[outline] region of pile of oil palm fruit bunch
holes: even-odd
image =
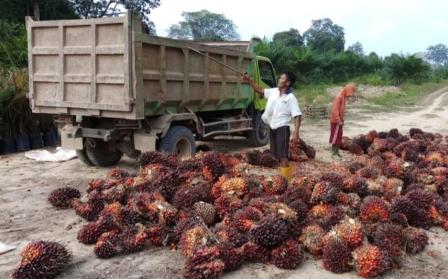
[[[57,208],[71,208],[88,222],[79,231],[77,237],[80,242],[92,246],[93,253],[101,259],[140,251],[152,246],[176,247],[186,259],[182,272],[185,278],[217,278],[227,271],[235,270],[247,262],[270,264],[283,269],[298,269],[308,254],[321,262],[324,269],[336,273],[344,273],[353,270],[360,276],[367,278],[379,276],[392,269],[400,268],[406,254],[422,253],[428,243],[427,228],[438,226],[448,229],[448,152],[446,141],[442,137],[412,130],[410,136],[403,136],[393,130],[384,137],[382,133],[366,136],[366,141],[371,143],[364,154],[337,165],[329,164],[318,173],[296,176],[289,182],[280,175],[266,176],[250,174],[247,154],[235,155],[213,152],[200,153],[188,160],[179,160],[175,157],[156,152],[143,153],[139,160],[140,168],[135,175],[119,169],[112,169],[105,179],[90,180],[85,195],[72,188],[63,188],[53,191],[47,199]]]

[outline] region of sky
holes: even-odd
[[[181,15],[183,11],[195,11],[206,9],[212,12],[222,14],[235,23],[242,40],[249,40],[254,36],[271,38],[277,32],[297,28],[302,35],[310,26],[313,19],[330,18],[335,23],[343,27],[345,31],[346,47],[358,41],[363,45],[365,53],[375,52],[382,56],[394,53],[412,54],[424,51],[429,46],[441,43],[448,45],[448,0],[321,0],[277,0],[273,1],[261,0],[161,0],[161,5],[152,11],[150,17],[155,24],[158,36],[166,36],[170,26],[177,23],[183,19]]]

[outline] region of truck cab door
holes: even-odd
[[[255,70],[256,74],[256,83],[264,88],[273,88],[277,86],[277,82],[274,70],[272,65],[270,61],[268,60],[257,58]],[[254,94],[254,102],[256,110],[261,111],[265,108],[267,100],[257,94]]]

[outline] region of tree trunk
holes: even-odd
[[[39,4],[38,0],[33,0],[32,2],[33,10],[34,20],[40,20],[40,13]]]

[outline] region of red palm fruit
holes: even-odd
[[[66,268],[70,262],[72,257],[69,251],[65,247],[58,243],[45,241],[34,241],[25,246],[21,253],[22,259],[19,267],[14,270],[11,276],[14,279],[37,278],[54,278]]]
[[[429,185],[434,183],[435,181],[435,179],[433,175],[431,175],[431,173],[429,169],[415,169],[412,173],[413,177],[414,175],[415,180],[417,183],[421,183],[425,185]]]
[[[143,250],[148,239],[148,234],[146,230],[143,226],[135,226],[131,227],[127,227],[124,231],[120,233],[120,242],[124,253],[134,253]]]
[[[382,199],[376,196],[367,196],[364,200],[361,206],[360,213],[359,217],[361,221],[365,223],[388,222],[390,218],[390,214],[389,205]]]
[[[181,180],[178,173],[174,172],[176,171],[169,170],[168,172],[161,175],[156,178],[153,183],[152,188],[158,190],[163,196],[166,200],[171,202],[175,193],[179,187]]]
[[[176,219],[178,210],[175,207],[168,203],[164,201],[155,201],[149,205],[148,208],[148,213],[151,217],[150,219],[155,222],[157,222],[163,224],[167,224],[169,225],[174,223]]]
[[[323,245],[322,252],[322,256],[324,267],[327,270],[336,273],[344,273],[349,271],[353,268],[350,263],[353,261],[350,247],[347,245],[346,241],[336,236],[327,238]]]
[[[94,250],[95,255],[99,258],[110,258],[119,254],[121,251],[120,239],[118,230],[114,230],[116,231],[105,232],[107,233],[102,234],[98,240],[95,245]]]
[[[194,204],[199,201],[208,202],[212,201],[210,194],[211,188],[210,184],[206,182],[201,182],[191,185],[186,184],[178,188],[174,196],[173,205],[179,208],[190,208]]]
[[[409,131],[410,136],[413,137],[416,135],[420,134],[423,135],[424,133],[421,129],[415,128],[411,128]]]
[[[224,270],[227,271],[232,271],[238,269],[242,264],[244,260],[243,250],[239,248],[236,248],[232,246],[225,243],[218,245],[219,251],[220,257],[219,257],[224,264]]]
[[[249,164],[241,162],[241,163],[238,164],[232,167],[229,173],[233,177],[244,177],[248,175],[249,175],[249,171],[250,167]]]
[[[352,142],[348,147],[348,151],[353,154],[357,155],[361,155],[364,154],[364,151],[362,147],[356,143],[354,142]]]
[[[333,186],[330,182],[326,181],[322,181],[317,183],[314,187],[311,197],[310,202],[313,204],[320,203],[318,202],[330,203],[335,201],[336,195],[338,193],[339,189]]]
[[[364,244],[357,248],[352,254],[353,256],[355,269],[356,269],[359,276],[366,278],[371,278],[382,275],[388,268],[388,259],[386,254],[383,250],[376,246],[368,244]]]
[[[273,247],[280,244],[282,242],[287,239],[290,233],[290,224],[288,221],[271,216],[265,218],[261,220],[259,224],[251,229],[249,233],[250,235],[250,239],[257,244],[267,247]]]
[[[405,161],[417,163],[420,159],[419,153],[414,149],[410,147],[405,147],[401,153],[401,158]]]
[[[342,187],[342,190],[346,192],[351,192],[359,194],[361,196],[363,196],[367,195],[367,190],[368,184],[367,186],[367,181],[364,177],[356,175],[353,175],[344,181],[344,183]]]
[[[126,171],[118,168],[114,168],[108,172],[107,177],[110,178],[115,179],[122,180],[126,178],[132,176]]]
[[[191,257],[196,250],[209,244],[212,239],[212,235],[210,233],[208,229],[203,226],[196,226],[184,232],[181,237],[180,243],[181,253],[187,257]]]
[[[191,257],[187,258],[184,268],[182,273],[185,279],[210,279],[219,278],[222,274],[225,268],[225,264],[219,259],[220,253],[218,247],[204,247],[204,248],[197,250]]]
[[[231,168],[236,165],[240,163],[240,160],[232,155],[223,153],[219,153],[219,155],[220,159],[227,168]]]
[[[404,184],[402,180],[397,178],[389,178],[384,182],[383,186],[384,190],[384,196],[387,200],[391,200],[392,198],[401,194],[403,188],[403,184]]]
[[[391,261],[396,265],[400,266],[400,262],[402,254],[402,251],[406,243],[406,240],[404,236],[403,228],[399,225],[387,224],[380,224],[376,229],[376,231],[372,234],[373,244],[374,244],[388,253],[388,256],[391,257]]]
[[[297,213],[291,208],[287,205],[283,203],[276,202],[274,203],[269,203],[264,213],[267,215],[270,215],[275,216],[279,218],[282,218],[291,222],[296,222],[297,220]]]
[[[80,203],[79,199],[75,199],[73,200],[72,201],[72,206],[75,210],[76,214],[89,221],[93,221],[97,219],[100,213],[103,209],[104,207],[104,203],[100,201],[95,201],[84,203]]]
[[[211,204],[200,201],[200,202],[195,203],[193,206],[194,214],[202,219],[206,225],[212,225],[215,219],[216,213],[214,206]]]
[[[366,138],[369,143],[373,143],[373,142],[378,136],[378,135],[377,131],[373,130],[371,132],[370,130],[366,136]]]
[[[288,203],[288,207],[295,211],[295,212],[297,216],[297,221],[299,224],[303,224],[306,220],[306,219],[308,212],[308,208],[307,204],[300,199],[298,199]]]
[[[358,247],[358,246],[362,244],[363,238],[364,238],[362,229],[362,225],[358,220],[350,218],[344,218],[340,223],[336,225],[333,229],[337,237],[341,238],[342,239],[352,248]]]
[[[444,167],[436,167],[431,170],[432,175],[437,176],[444,176],[448,175],[448,168]]]
[[[262,153],[260,159],[260,165],[264,167],[271,168],[277,167],[278,165],[278,160],[268,151]]]
[[[247,242],[241,247],[243,251],[244,258],[246,261],[258,263],[262,263],[266,264],[270,262],[271,257],[270,252],[270,250],[262,246],[252,242]]]
[[[441,167],[446,166],[447,162],[445,157],[443,153],[442,152],[434,151],[433,152],[429,152],[425,157],[425,160],[429,162],[434,167]]]
[[[262,153],[258,150],[253,150],[246,153],[245,156],[249,164],[253,165],[260,166],[262,165],[261,160],[262,162]]]
[[[304,254],[301,246],[298,241],[293,239],[289,239],[281,244],[281,245],[275,248],[271,252],[271,256],[272,262],[276,267],[284,269],[294,269],[298,267],[302,263],[304,259]]]
[[[153,181],[157,178],[169,172],[170,170],[169,168],[159,163],[152,163],[154,164],[149,164],[144,166],[140,168],[139,174],[138,176],[146,181],[152,182]]]
[[[423,251],[428,244],[429,239],[425,231],[422,229],[417,228],[413,227],[408,227],[404,229],[404,235],[406,242],[406,252],[410,254],[417,254]]]
[[[403,178],[405,173],[405,162],[400,159],[396,159],[398,160],[393,160],[389,162],[388,163],[384,170],[384,174],[388,177],[392,177]]]
[[[84,225],[78,233],[77,238],[79,242],[86,244],[94,244],[102,234],[108,231],[119,228],[113,216],[109,214],[107,215],[105,214],[99,218],[96,222]]]
[[[246,243],[248,239],[246,234],[233,227],[226,226],[222,226],[214,232],[217,238],[220,243],[225,243],[232,246],[233,247],[239,247]]]
[[[417,208],[426,209],[426,210],[430,208],[434,203],[434,194],[430,192],[423,190],[417,189],[411,191],[406,194],[406,196]]]
[[[264,192],[270,195],[280,195],[285,192],[288,187],[288,182],[285,177],[284,177],[280,175],[275,175],[273,176],[268,178],[263,181],[262,182],[261,186],[262,186]]]
[[[359,170],[356,174],[362,177],[367,178],[375,179],[380,175],[380,171],[376,168],[374,167],[368,166]]]
[[[350,172],[351,174],[355,174],[356,172],[366,166],[362,163],[357,161],[353,162],[350,162],[352,163],[348,164],[347,168]]]
[[[448,222],[448,218],[443,216],[437,209],[435,206],[431,205],[427,212],[428,212],[428,214],[432,224],[437,225],[443,225],[447,220]]]
[[[126,199],[129,192],[129,189],[123,184],[119,184],[119,185],[106,189],[102,192],[103,199],[108,203],[118,202],[122,202],[124,203]]]
[[[155,151],[149,151],[151,152],[146,152],[141,154],[138,159],[139,164],[143,167],[150,164],[160,164],[164,166],[172,169],[176,168],[177,164],[177,161],[175,156],[171,156]]]
[[[308,223],[317,223],[326,230],[328,230],[333,226],[339,222],[343,217],[343,212],[341,208],[336,206],[333,206],[329,204],[318,204],[310,209],[308,213],[307,220]]]
[[[379,152],[383,152],[387,150],[387,141],[384,139],[377,137],[379,138],[375,138],[371,145],[369,149],[369,153]]]
[[[344,181],[343,177],[339,174],[334,172],[326,172],[328,173],[324,173],[320,178],[320,181],[326,181],[330,182],[332,186],[336,188],[341,189],[343,188]]]
[[[104,186],[106,182],[106,180],[102,179],[94,179],[90,181],[89,180],[88,185],[86,190],[88,193],[94,190],[96,190],[101,191]]]
[[[411,200],[404,196],[400,196],[393,199],[391,206],[391,211],[395,213],[400,213],[405,215],[409,224],[409,225],[418,227],[429,228],[431,224],[431,221],[427,210],[419,208],[414,204]]]
[[[214,204],[217,215],[221,218],[223,218],[227,215],[232,214],[242,207],[242,202],[237,196],[230,194],[224,194],[219,197],[219,198],[215,200]]]
[[[326,233],[324,229],[320,226],[316,224],[306,226],[303,230],[299,238],[299,240],[306,248],[310,253],[311,254],[317,256],[321,254],[322,252],[323,243],[323,239]]]
[[[234,178],[230,178],[223,176],[219,178],[219,179],[213,186],[212,191],[211,189],[211,194],[214,199],[216,199],[224,193],[228,193],[231,192],[237,195],[237,196],[241,196],[247,193],[248,191],[248,186],[245,179],[236,177]]]
[[[235,213],[232,218],[236,228],[243,232],[247,232],[252,228],[262,219],[263,215],[262,211],[254,207],[250,206],[248,206],[235,212]]]
[[[76,198],[80,198],[81,194],[77,189],[69,187],[64,187],[52,191],[49,195],[48,197],[48,201],[55,207],[60,208],[69,208],[71,205],[72,200]]]
[[[152,245],[157,246],[165,246],[170,236],[170,232],[167,226],[163,224],[157,224],[155,225],[151,225],[146,231],[146,233],[147,237]],[[177,237],[176,240],[178,241],[180,237],[181,236]]]
[[[202,159],[203,169],[203,174],[205,178],[211,182],[215,182],[223,175],[225,171],[225,167],[221,159],[219,154],[215,152],[207,152]]]

